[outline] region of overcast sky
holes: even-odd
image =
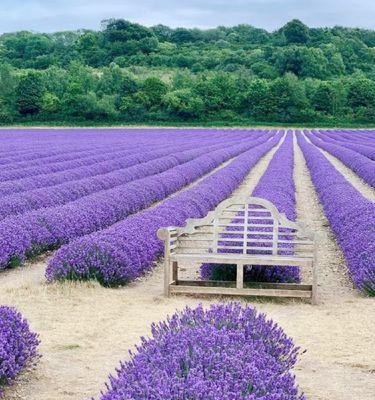
[[[100,29],[100,20],[113,17],[123,18],[149,26],[160,23],[174,27],[178,26],[207,28],[222,25],[231,26],[241,23],[246,23],[271,30],[278,28],[293,18],[298,18],[310,26],[326,26],[341,25],[345,26],[375,28],[375,0],[214,0],[73,0],[0,0],[0,32],[7,32],[19,30],[30,30],[44,32],[49,32],[63,30],[72,30],[81,28]]]

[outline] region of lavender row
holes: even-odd
[[[280,139],[281,133],[269,140],[247,151],[225,166],[188,189],[168,199],[156,206],[127,218],[107,229],[76,240],[57,251],[47,266],[46,276],[49,281],[67,279],[96,279],[104,285],[111,286],[122,285],[140,276],[152,268],[155,261],[162,253],[163,245],[156,235],[159,228],[167,226],[183,226],[187,218],[199,218],[205,215],[231,194],[261,157],[273,147]]]
[[[10,154],[0,154],[0,166],[10,168],[20,168],[30,166],[41,165],[45,162],[63,161],[68,159],[66,157],[79,157],[86,154],[94,154],[101,150],[105,151],[111,149],[133,144],[133,141],[120,141],[122,142],[108,140],[105,142],[89,143],[85,142],[81,143],[69,143],[69,145],[60,145],[56,148],[55,146],[51,147],[48,143],[42,142],[37,149],[19,150],[12,151]],[[0,134],[0,142],[2,139]]]
[[[54,153],[56,154],[64,152],[67,153],[78,149],[83,150],[93,148],[98,148],[104,145],[111,144],[115,147],[118,145],[129,143],[150,143],[167,142],[173,136],[173,141],[181,139],[186,140],[197,140],[201,138],[216,137],[222,135],[230,135],[232,132],[247,135],[252,134],[256,130],[233,130],[223,129],[219,130],[211,129],[125,129],[106,129],[59,129],[45,130],[32,129],[7,131],[0,128],[0,140],[1,144],[0,155],[0,160],[8,157],[16,161],[23,158],[29,157],[31,159]]]
[[[119,169],[125,168],[133,165],[151,160],[169,154],[169,149],[156,150],[158,151],[141,152],[137,154],[129,154],[119,158],[102,162],[89,166],[83,166],[67,171],[62,171],[23,178],[16,181],[8,181],[0,183],[0,196],[5,196],[39,188],[53,186],[66,182],[103,174]]]
[[[63,141],[56,140],[55,130],[44,130],[43,134],[35,136],[35,129],[31,129],[21,136],[13,131],[10,135],[12,146],[11,150],[3,150],[6,146],[6,136],[0,128],[0,141],[1,145],[0,156],[0,165],[5,165],[8,167],[14,164],[16,165],[25,163],[28,166],[32,166],[34,162],[38,163],[51,157],[60,157],[76,153],[82,153],[83,155],[87,152],[116,148],[120,146],[133,145],[138,143],[149,144],[156,144],[163,140],[164,136],[155,136],[146,133],[134,137],[127,131],[122,130],[122,135],[113,136],[109,130],[100,131],[101,135],[89,136],[87,130],[61,130]],[[17,142],[16,138],[20,139]]]
[[[340,130],[330,130],[328,131],[318,131],[333,138],[342,142],[360,144],[370,145],[374,142],[375,138],[372,131],[366,131]]]
[[[122,362],[115,377],[110,376],[106,392],[101,395],[100,400],[144,399],[151,400],[182,400],[186,399],[203,400],[253,400],[257,399],[300,400],[306,399],[303,395],[299,395],[295,377],[291,370],[296,364],[299,350],[279,326],[249,306],[243,307],[238,303],[212,305],[205,311],[201,305],[194,309],[186,307],[182,312],[177,312],[165,321],[152,325],[151,330],[152,334],[151,338],[144,338],[134,353],[130,352],[130,361]]]
[[[97,163],[90,166],[84,166],[67,171],[63,171],[20,179],[16,181],[9,181],[0,183],[0,196],[4,196],[22,192],[38,188],[51,186],[74,180],[80,179],[103,174],[119,169],[128,167],[135,164],[148,161],[160,156],[168,155],[170,151],[166,143],[159,145],[163,148],[157,151],[157,147],[151,151],[145,152],[140,147],[140,153],[130,155],[112,160]],[[200,141],[192,141],[180,145],[181,150],[185,149],[189,149],[200,146]],[[252,140],[260,136],[267,136],[267,134],[264,135],[262,131],[249,137],[246,135],[239,136],[243,140]],[[231,140],[235,141],[237,136],[234,136]]]
[[[140,148],[138,152],[126,154],[124,156],[87,166],[83,166],[66,171],[55,172],[48,174],[43,174],[24,178],[14,181],[9,181],[0,183],[0,196],[4,196],[27,191],[39,188],[45,188],[67,182],[104,174],[110,172],[120,169],[126,168],[136,164],[149,161],[153,159],[167,155],[171,152],[169,148],[162,144],[161,148],[157,147],[149,151],[145,151]],[[190,149],[194,144],[181,146],[181,149]]]
[[[22,155],[17,157],[17,161],[6,165],[7,174],[1,178],[4,180],[9,178],[14,179],[20,178],[22,173],[26,176],[32,175],[32,168],[39,166],[46,166],[47,163],[51,166],[43,168],[49,173],[58,168],[63,169],[63,165],[52,165],[61,162],[67,162],[76,160],[77,166],[89,163],[89,158],[100,156],[102,158],[106,154],[108,158],[117,156],[120,151],[139,151],[139,149],[151,149],[157,146],[166,145],[165,141],[162,136],[153,138],[147,137],[142,140],[142,138],[135,139],[125,134],[125,138],[120,142],[110,140],[101,144],[96,142],[93,147],[87,148],[79,148],[78,150],[74,147],[65,148],[62,154],[55,155],[33,159],[22,160]],[[174,144],[179,143],[183,145],[196,140],[191,138],[186,138],[183,136],[178,136],[173,139]],[[198,139],[203,145],[212,143],[214,138],[211,136],[203,135]],[[42,154],[49,153],[49,147],[45,146]],[[24,171],[15,172],[10,170],[19,169],[25,168]],[[215,139],[219,140],[221,135],[215,135]],[[35,171],[41,174],[40,168]],[[231,137],[226,133],[229,141]],[[68,167],[70,167],[68,162]]]
[[[367,183],[373,187],[375,187],[375,162],[360,154],[355,151],[345,148],[341,146],[330,143],[325,142],[320,139],[318,139],[308,131],[305,131],[306,136],[310,139],[311,142],[329,153],[337,158],[345,165],[352,170],[361,178]]]
[[[194,141],[186,143],[181,143],[167,147],[163,144],[161,150],[155,147],[152,151],[146,152],[141,150],[141,154],[133,154],[129,156],[96,164],[90,167],[86,166],[67,171],[60,172],[32,177],[19,180],[15,182],[7,182],[0,184],[0,195],[3,195],[3,200],[7,202],[6,196],[17,198],[16,194],[26,192],[39,188],[43,188],[47,191],[52,186],[106,174],[157,158],[171,154],[176,148],[180,151],[198,147],[198,143]],[[261,137],[268,138],[272,133],[265,133],[259,132],[253,135],[253,138]],[[220,140],[216,141],[218,147],[229,141],[225,136]],[[244,136],[240,140],[252,140]],[[200,141],[199,146],[204,145]],[[17,205],[13,208],[17,211]],[[235,137],[230,140],[237,139]]]
[[[20,214],[45,207],[54,207],[68,203],[96,192],[113,188],[120,185],[152,175],[160,173],[166,170],[191,160],[199,156],[227,146],[226,142],[200,149],[180,151],[182,146],[168,148],[167,152],[173,154],[165,156],[143,163],[138,164],[101,175],[63,183],[55,186],[45,188],[45,187],[25,192],[21,195],[18,193],[0,198],[0,220],[10,216]]]
[[[30,331],[28,323],[14,308],[4,306],[0,306],[0,397],[2,397],[2,393],[5,386],[13,382],[17,376],[22,370],[36,362],[39,358],[37,350],[39,343],[38,336],[34,333]]]
[[[40,175],[47,175],[58,172],[65,172],[69,173],[69,171],[82,167],[90,167],[97,164],[119,158],[124,158],[124,157],[158,149],[162,150],[169,147],[162,143],[157,146],[141,146],[137,145],[133,146],[126,146],[123,148],[118,148],[105,151],[99,150],[93,155],[83,155],[82,157],[75,159],[70,159],[46,165],[40,165],[18,169],[4,168],[0,173],[0,181],[4,182],[9,181],[16,181],[23,178],[34,177]]]
[[[368,200],[345,179],[316,147],[310,144],[299,133],[298,142],[304,154],[315,187],[327,218],[346,259],[349,273],[356,286],[365,293],[375,297],[375,203]]]
[[[267,169],[260,179],[251,196],[263,198],[273,203],[280,212],[285,214],[287,218],[293,221],[296,219],[296,208],[294,177],[293,173],[294,169],[294,157],[293,136],[291,132],[288,132],[284,141],[274,155]],[[244,280],[248,282],[288,282],[295,283],[300,281],[299,268],[289,266],[285,267],[277,266],[273,267],[257,266],[244,266]],[[200,270],[201,278],[211,280],[236,280],[236,265],[203,264]],[[252,234],[248,235],[248,245],[261,247],[257,252],[272,254],[272,250],[267,250],[273,245],[269,243],[252,243],[250,239],[272,239],[272,236],[265,236],[266,233],[270,231],[270,228],[264,226],[263,230],[265,234],[260,235]],[[227,242],[223,239],[222,245],[232,246],[231,242]],[[270,221],[266,219],[258,222],[262,224],[266,224]],[[288,250],[281,250],[285,253],[290,254]],[[236,229],[236,227],[230,229],[231,231]],[[225,252],[237,252],[229,250]],[[232,233],[231,238],[235,237]],[[249,251],[250,254],[255,251]],[[242,234],[238,237],[242,238]]]
[[[93,146],[99,146],[109,142],[120,144],[129,140],[136,136],[136,140],[145,139],[153,140],[153,136],[160,137],[166,136],[162,130],[146,129],[67,129],[38,129],[30,128],[19,130],[8,130],[0,129],[0,138],[2,143],[2,147],[0,151],[0,156],[11,155],[16,152],[20,152],[32,154],[37,151],[46,149],[46,147],[52,150],[58,150],[63,148],[67,150],[77,147],[86,148]],[[125,131],[129,135],[124,135]]]
[[[363,144],[353,141],[349,142],[340,140],[337,134],[335,136],[327,134],[327,132],[322,133],[315,131],[311,131],[315,136],[323,140],[323,141],[342,146],[349,149],[359,153],[368,158],[375,161],[375,139],[372,145],[367,145]]]
[[[22,170],[26,171],[38,167],[50,165],[52,166],[58,163],[69,162],[73,162],[76,160],[82,160],[100,155],[102,156],[123,151],[132,151],[133,149],[137,150],[139,148],[139,144],[129,144],[115,145],[111,143],[106,146],[98,146],[96,149],[90,148],[66,150],[57,154],[52,153],[52,155],[48,154],[49,150],[47,147],[44,151],[43,156],[33,159],[29,159],[23,160],[22,156],[18,157],[16,162],[11,162],[4,164],[5,159],[1,159],[0,171],[6,171],[13,174],[15,170]],[[16,177],[11,179],[18,178]]]
[[[251,141],[209,153],[156,175],[130,182],[105,191],[101,191],[61,206],[38,210],[0,221],[0,237],[3,244],[0,249],[0,267],[4,268],[18,263],[28,256],[42,251],[46,249],[54,248],[75,238],[104,228],[115,223],[129,215],[148,207],[153,203],[161,200],[215,168],[225,161],[243,152],[253,145]]]

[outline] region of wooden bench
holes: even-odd
[[[220,203],[216,209],[208,213],[206,217],[199,219],[188,219],[185,227],[174,227],[162,228],[158,230],[158,237],[165,242],[164,292],[167,297],[173,293],[255,296],[291,297],[306,298],[310,299],[312,303],[316,302],[317,273],[316,268],[316,235],[301,224],[288,220],[284,214],[279,213],[275,206],[267,200],[254,197],[243,197],[241,198],[231,198]],[[255,266],[280,266],[294,266],[302,269],[309,268],[311,272],[311,284],[283,283],[266,283],[244,282],[244,267],[251,268]],[[184,264],[184,268],[195,268],[200,263],[227,264],[236,265],[236,281],[218,281],[195,279],[179,280],[179,264]]]

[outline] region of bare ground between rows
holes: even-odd
[[[113,373],[119,362],[127,358],[129,349],[139,342],[139,336],[148,334],[151,322],[158,321],[186,305],[194,306],[201,302],[207,305],[224,299],[185,297],[165,298],[162,293],[162,267],[160,263],[151,274],[125,288],[119,289],[105,289],[94,283],[67,282],[63,284],[46,285],[43,278],[48,257],[44,257],[22,268],[1,273],[0,304],[14,305],[28,318],[33,329],[40,332],[42,359],[37,369],[23,374],[19,383],[8,389],[5,396],[5,400],[83,400],[99,394],[109,373]],[[279,323],[301,348],[308,350],[301,357],[295,370],[300,386],[310,400],[373,400],[375,391],[375,340],[373,332],[373,323],[375,311],[374,300],[363,297],[354,290],[345,272],[344,262],[318,202],[300,150],[296,147],[295,174],[298,217],[320,233],[325,239],[319,250],[320,267],[319,278],[319,304],[315,306],[299,301],[288,300],[280,301],[252,300],[247,302]],[[263,157],[243,182],[237,192],[250,193],[265,170],[275,150]]]

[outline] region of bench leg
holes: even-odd
[[[170,296],[170,292],[169,288],[170,284],[170,262],[168,258],[165,259],[164,268],[164,295],[168,297]]]
[[[312,289],[311,304],[316,305],[317,303],[317,285],[318,287],[317,280],[317,266],[315,261],[313,264],[313,276]]]
[[[243,278],[244,266],[241,264],[237,264],[236,284],[236,288],[239,289],[243,289]]]
[[[178,277],[178,262],[176,261],[172,263],[172,267],[171,282],[175,282],[177,285]]]
[[[311,304],[316,305],[317,303],[317,297],[318,277],[318,267],[317,269],[318,261],[318,247],[320,244],[320,235],[316,232],[314,239],[314,245],[315,243],[314,251],[314,255],[312,267],[313,282],[312,283],[312,291]]]

